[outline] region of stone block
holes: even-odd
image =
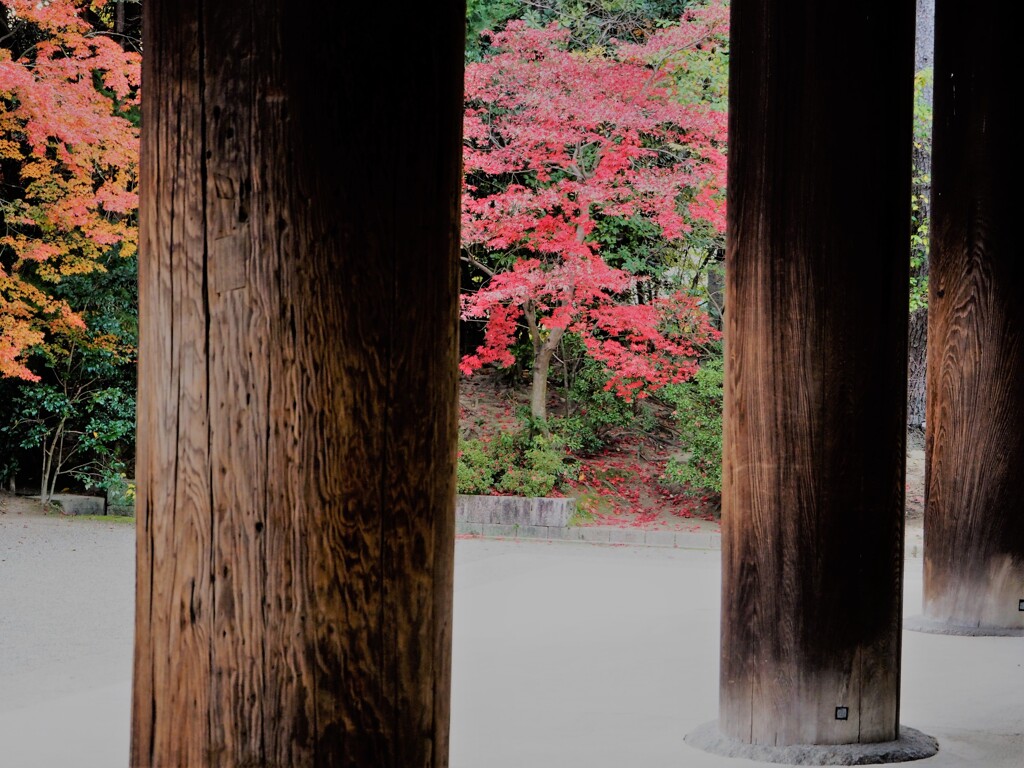
[[[530,524],[530,517],[529,513],[533,500],[519,497],[491,497],[491,518],[489,522],[498,524],[511,525],[525,525]]]
[[[549,539],[551,528],[547,526],[533,525],[519,525],[517,535],[522,538]]]
[[[580,529],[561,526],[551,526],[547,527],[548,533],[547,537],[552,540],[558,540],[562,541],[569,540],[577,540],[576,532]]]
[[[64,513],[68,515],[105,515],[105,501],[104,497],[69,494],[54,494],[51,498],[53,502],[59,503]]]
[[[689,549],[712,550],[721,550],[721,538],[719,533],[706,533],[680,532],[676,534],[676,546],[680,548]]]
[[[516,537],[518,526],[512,525],[489,523],[484,523],[482,526],[482,535],[490,537],[512,538]]]
[[[625,529],[613,528],[609,530],[609,543],[637,545],[644,545],[644,541],[645,531],[639,528],[631,529]]]
[[[556,527],[565,527],[575,508],[575,500],[560,498],[534,498],[475,495],[459,495],[456,499],[455,516],[456,522],[485,524]]]
[[[676,534],[674,531],[660,530],[647,530],[644,536],[644,543],[649,546],[660,547],[667,547],[671,548],[676,546]]]
[[[559,529],[562,533],[562,539],[569,541],[584,541],[583,531],[588,529],[576,526]]]
[[[575,499],[569,498],[536,498],[534,502],[530,520],[531,524],[552,527],[565,527],[575,510]]]
[[[579,538],[584,541],[600,543],[609,543],[609,528],[601,527],[582,527],[577,529],[580,534]]]

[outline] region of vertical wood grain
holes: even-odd
[[[131,765],[135,766],[443,766],[447,764],[455,457],[457,288],[463,17],[461,2],[425,7],[389,24],[388,41],[403,56],[381,60],[372,9],[318,6],[315,20],[284,3],[194,0],[186,5],[147,1],[140,269],[141,323],[138,584]]]
[[[984,0],[965,19],[949,2],[936,2],[935,96],[927,424],[927,471],[925,524],[925,615],[935,620],[968,627],[1024,628],[1024,614],[1018,607],[1024,596],[1024,323],[1024,253],[1018,231],[1020,187],[1024,163],[1013,99],[1008,97],[1016,86],[1013,34],[1000,15],[1001,5]]]
[[[762,744],[876,742],[894,738],[898,727],[903,517],[910,170],[914,3],[827,4],[773,0],[736,0],[732,3],[730,93],[723,511],[723,569],[720,728],[735,739]],[[848,720],[836,720],[836,707],[848,707]]]

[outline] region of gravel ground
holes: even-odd
[[[115,768],[127,762],[134,595],[134,525],[19,513],[8,508],[0,516],[0,766],[7,768]]]
[[[519,541],[464,540],[457,543],[451,760],[452,768],[662,768],[766,765],[706,754],[684,744],[683,737],[716,715],[720,567],[718,552]],[[134,529],[129,525],[18,514],[9,508],[0,514],[0,760],[2,768],[119,768],[127,763],[132,627]],[[938,738],[941,752],[921,765],[931,768],[1021,768],[1024,764],[1024,638],[964,638],[904,632],[902,722]],[[921,560],[907,560],[906,614],[920,613]]]

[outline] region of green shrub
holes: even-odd
[[[498,486],[499,490],[522,496],[546,496],[552,491],[556,483],[565,472],[564,451],[564,444],[556,438],[546,438],[541,435],[536,435],[529,441],[528,445],[521,455],[521,460],[507,466]]]
[[[544,496],[549,494],[568,470],[565,460],[564,443],[556,437],[546,437],[540,434],[530,436],[529,429],[500,433],[489,443],[479,440],[467,440],[460,437],[457,470],[457,491],[463,494],[485,494],[494,490],[522,496]]]
[[[494,471],[493,460],[486,450],[484,444],[479,440],[465,440],[460,437],[459,442],[459,457],[457,463],[457,489],[460,494],[485,494],[492,488],[494,481]]]
[[[609,379],[607,368],[600,362],[587,358],[581,365],[574,378],[571,386],[565,394],[574,407],[570,416],[552,419],[552,431],[562,439],[566,447],[575,454],[584,456],[596,454],[606,446],[609,434],[613,429],[624,428],[641,432],[649,430],[653,425],[653,418],[648,407],[641,401],[627,402],[604,388]]]
[[[685,458],[673,458],[668,463],[664,477],[667,482],[690,485],[692,487],[720,493],[722,480],[722,413],[724,370],[721,354],[703,361],[697,374],[690,381],[666,387],[660,397],[673,406],[681,443],[687,452]]]

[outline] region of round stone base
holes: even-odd
[[[794,765],[864,765],[905,762],[928,758],[937,754],[939,747],[936,739],[912,728],[901,726],[899,739],[895,741],[863,744],[770,746],[744,743],[724,736],[719,730],[717,721],[712,721],[697,728],[685,736],[685,742],[694,747],[713,754],[771,763]]]
[[[955,625],[932,619],[921,615],[903,619],[903,628],[906,630],[924,633],[961,636],[1024,637],[1024,628],[1005,628],[980,626],[976,627]]]

